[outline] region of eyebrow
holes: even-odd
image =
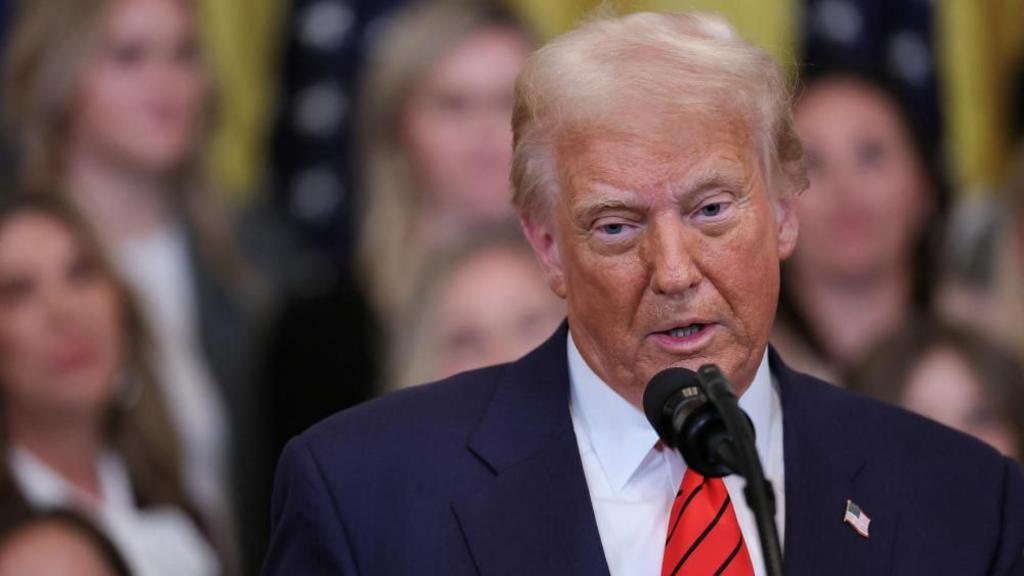
[[[738,192],[749,187],[750,174],[741,165],[731,162],[714,164],[709,163],[702,167],[697,168],[695,174],[690,175],[685,182],[673,184],[671,189],[674,197],[678,199],[694,195],[709,189],[722,187],[733,188]]]
[[[577,222],[588,222],[603,212],[618,210],[625,211],[636,212],[642,209],[639,204],[621,199],[608,197],[607,196],[583,202],[579,205],[572,208],[571,212],[573,220]]]

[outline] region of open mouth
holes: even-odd
[[[707,324],[696,323],[681,327],[676,328],[663,332],[663,333],[675,338],[686,338],[695,336],[704,330],[709,325]]]
[[[653,333],[653,337],[663,345],[678,351],[684,350],[689,350],[694,347],[698,347],[703,346],[706,342],[715,325],[712,323],[692,323]]]

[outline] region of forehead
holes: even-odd
[[[795,105],[794,118],[797,129],[805,139],[820,134],[824,136],[839,134],[845,137],[849,132],[884,132],[895,137],[908,138],[908,129],[896,104],[880,90],[852,80],[837,79],[823,82],[808,89]]]
[[[70,232],[59,222],[47,215],[28,212],[11,217],[0,225],[0,266],[22,265],[48,259],[72,252],[76,247]]]
[[[141,35],[158,38],[162,40],[192,33],[192,17],[191,8],[185,0],[121,0],[113,4],[107,20],[107,32],[115,37]]]
[[[601,183],[633,191],[664,190],[712,181],[747,183],[758,175],[755,147],[745,124],[735,120],[717,120],[709,118],[684,118],[647,131],[612,128],[608,129],[583,131],[564,138],[556,148],[559,176],[565,189],[579,191],[589,189],[592,184]]]

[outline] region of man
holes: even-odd
[[[792,252],[798,234],[792,203],[806,185],[801,148],[793,133],[788,89],[774,61],[738,38],[726,22],[713,16],[640,14],[589,22],[537,52],[520,77],[516,96],[513,188],[523,227],[556,293],[568,301],[568,322],[547,343],[517,362],[455,376],[447,381],[390,396],[334,417],[291,442],[280,464],[273,508],[274,531],[267,574],[763,574],[764,566],[755,525],[742,494],[741,478],[704,479],[660,443],[639,408],[650,377],[669,366],[719,365],[732,381],[757,431],[757,449],[776,492],[787,575],[922,574],[1016,574],[1024,572],[1024,483],[1017,465],[964,436],[904,412],[861,399],[790,370],[766,347],[779,289],[779,262]]]

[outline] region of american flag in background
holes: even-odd
[[[857,70],[885,78],[892,83],[925,143],[939,143],[943,137],[935,38],[935,2],[931,0],[807,0],[804,8],[803,29],[803,49],[806,71],[813,74],[814,69],[838,67]]]
[[[283,43],[282,81],[271,150],[273,198],[278,209],[343,268],[347,268],[355,240],[356,178],[353,159],[353,127],[357,86],[375,35],[395,11],[411,0],[292,0]]]

